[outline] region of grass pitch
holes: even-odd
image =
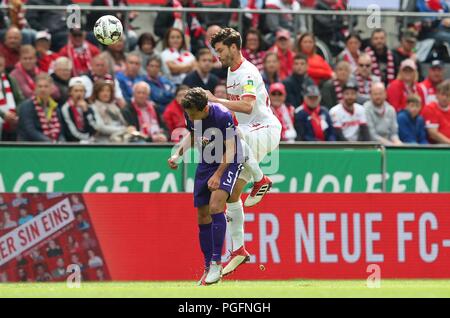
[[[194,282],[189,281],[175,282],[126,282],[82,283],[80,288],[68,288],[65,283],[34,283],[14,284],[10,283],[0,284],[0,297],[49,297],[53,298],[60,297],[130,297],[195,298],[199,297],[212,298],[267,298],[296,298],[319,297],[444,297],[450,297],[450,280],[386,280],[381,281],[381,288],[367,288],[366,281],[346,280],[303,280],[281,281],[224,281],[216,285],[197,287]]]

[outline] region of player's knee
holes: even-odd
[[[212,222],[212,220],[209,214],[207,215],[198,215],[198,224],[208,224]]]
[[[209,209],[206,207],[202,208],[197,210],[198,214],[197,212],[198,216],[198,223],[201,224],[205,224],[209,223],[207,222],[210,217]]]
[[[224,204],[220,202],[210,202],[210,213],[212,214],[221,213],[219,212],[224,212],[225,208]]]

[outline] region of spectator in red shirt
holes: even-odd
[[[280,80],[284,80],[284,79],[292,74],[292,65],[293,67],[295,53],[291,49],[291,44],[290,33],[286,30],[282,29],[276,32],[276,41],[274,45],[270,50],[276,53],[278,57],[280,64],[280,73],[279,71]]]
[[[316,52],[316,47],[314,34],[307,32],[300,36],[297,45],[298,51],[308,56],[308,75],[312,78],[316,85],[320,85],[322,82],[327,80],[333,77],[333,71],[329,64],[318,54]]]
[[[87,41],[86,42],[85,36],[86,38],[85,32],[80,29],[71,29],[70,32],[68,44],[61,49],[59,53],[61,56],[65,56],[72,60],[73,64],[73,69],[72,76],[78,76],[86,74],[91,70],[91,66],[92,58],[99,54],[100,52],[98,48]]]
[[[429,104],[423,109],[422,114],[424,118],[429,139],[431,143],[450,144],[450,106],[449,108],[450,100],[450,80],[446,80],[437,86],[437,93],[436,95],[437,101]]]
[[[257,67],[260,72],[263,68],[263,62],[266,52],[262,48],[263,44],[263,40],[261,34],[258,29],[254,28],[250,28],[247,32],[245,37],[244,46],[242,50],[242,56]]]
[[[181,102],[185,95],[189,87],[185,85],[180,85],[176,91],[175,99],[167,106],[163,114],[163,119],[169,131],[169,135],[171,136],[170,140],[174,142],[178,142],[187,131],[186,126],[186,119],[185,119],[183,107],[181,106]]]
[[[428,75],[426,79],[420,83],[420,88],[424,97],[424,101],[427,106],[429,103],[437,101],[436,94],[436,87],[444,81],[444,63],[440,60],[433,60],[428,71]]]
[[[54,52],[50,50],[51,44],[51,34],[45,31],[40,31],[36,33],[35,42],[35,46],[37,53],[38,65],[41,70],[45,72],[49,72],[49,70],[53,70],[53,64],[55,60],[59,57],[59,54]]]
[[[296,131],[294,127],[294,114],[295,108],[291,105],[286,105],[285,103],[287,95],[285,87],[282,83],[275,83],[270,85],[269,94],[270,94],[271,106],[273,112],[280,122],[282,126],[281,137],[281,141],[295,141],[297,135]]]
[[[418,81],[418,75],[416,63],[411,59],[405,59],[401,64],[399,73],[396,79],[389,84],[387,91],[387,99],[390,104],[395,108],[397,112],[405,108],[408,95],[417,94],[422,98],[422,105],[424,102],[422,92],[419,87]]]
[[[0,55],[3,55],[5,57],[6,65],[6,70],[8,74],[12,70],[19,60],[19,53],[21,45],[22,40],[22,36],[20,30],[16,27],[11,27],[6,31],[3,43],[0,43]]]

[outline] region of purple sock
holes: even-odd
[[[212,214],[212,242],[213,246],[212,261],[221,262],[221,255],[226,233],[226,221],[225,212],[216,214]]]
[[[212,223],[208,223],[210,224],[199,224],[199,237],[200,245],[202,252],[204,256],[205,264],[205,268],[209,268],[209,267],[211,260],[213,250],[212,237]]]

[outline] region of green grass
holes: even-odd
[[[16,284],[10,283],[0,284],[0,297],[130,297],[178,297],[183,298],[208,297],[218,297],[222,298],[235,297],[243,297],[247,298],[258,297],[278,297],[285,298],[292,297],[296,298],[311,297],[450,297],[450,280],[381,280],[381,288],[376,289],[367,287],[365,281],[347,280],[303,280],[281,281],[224,281],[217,285],[197,287],[194,282],[119,282],[97,283],[83,283],[79,289],[69,289],[65,283],[34,283]]]

